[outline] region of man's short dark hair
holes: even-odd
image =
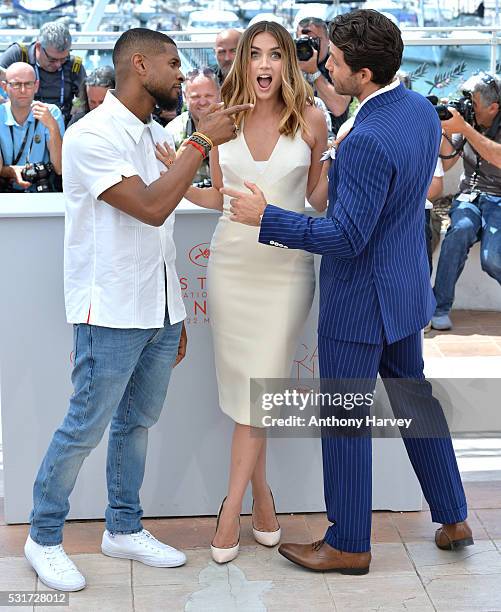
[[[337,16],[330,24],[329,36],[332,43],[343,52],[344,60],[354,73],[364,68],[371,70],[373,82],[382,86],[390,84],[401,64],[403,51],[403,43],[400,31],[396,25],[384,15],[374,10],[368,9],[359,9],[346,14]]]
[[[174,40],[165,34],[146,28],[132,28],[122,34],[118,39],[114,47],[112,57],[113,63],[116,69],[119,62],[128,57],[130,58],[134,53],[159,54],[165,52],[164,45],[169,44],[175,45]]]

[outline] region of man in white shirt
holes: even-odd
[[[65,299],[68,322],[74,323],[74,367],[72,378],[74,389],[67,415],[53,437],[34,484],[31,526],[24,553],[42,581],[51,588],[73,592],[85,587],[85,579],[65,553],[61,544],[64,522],[69,509],[68,499],[83,461],[100,440],[111,421],[107,462],[108,504],[102,546],[104,555],[133,559],[155,567],[171,567],[185,564],[185,554],[160,542],[142,528],[139,492],[143,480],[149,428],[158,420],[166,395],[171,370],[184,356],[186,348],[185,312],[175,266],[175,248],[172,235],[173,213],[211,147],[235,138],[234,114],[250,108],[248,104],[225,109],[212,104],[179,158],[162,174],[164,167],[155,157],[155,144],[165,142],[165,131],[150,118],[155,104],[175,107],[183,80],[175,41],[162,33],[139,28],[126,31],[116,43],[112,57],[116,72],[116,90],[107,93],[104,103],[69,129],[63,145],[63,175],[66,200],[65,243]]]

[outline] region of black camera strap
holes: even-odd
[[[17,154],[15,154],[15,147],[13,126],[11,124],[9,127],[11,136],[12,144],[12,164],[13,166],[17,165],[22,156],[24,151],[26,147],[30,130],[29,125],[25,132],[24,138],[22,142],[19,150]],[[31,142],[29,152],[27,158],[29,160],[35,137],[35,134],[38,126],[39,120],[35,119]]]
[[[443,137],[447,140],[454,150],[454,152],[448,155],[439,154],[439,158],[442,160],[447,160],[452,159],[459,155],[462,155],[463,149],[466,142],[465,137],[457,148],[454,143],[450,137],[443,131]]]

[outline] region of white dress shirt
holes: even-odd
[[[65,221],[64,268],[65,300],[68,323],[84,323],[113,328],[162,328],[164,323],[166,291],[170,323],[177,323],[186,317],[180,286],[175,267],[176,252],[173,237],[174,212],[161,227],[152,227],[140,221],[99,199],[103,192],[123,179],[137,175],[148,185],[160,177],[160,171],[166,168],[155,158],[154,143],[166,141],[165,129],[151,119],[146,125],[124,106],[112,93],[108,92],[102,105],[92,111],[68,129],[63,142],[63,176],[66,215]]]

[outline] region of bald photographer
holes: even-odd
[[[471,78],[465,84],[462,99],[447,107],[437,107],[442,122],[443,138],[440,152],[445,172],[463,157],[464,169],[456,196],[449,211],[450,225],[442,244],[434,288],[437,305],[431,324],[435,330],[448,330],[453,327],[449,314],[453,304],[456,283],[464,267],[470,249],[476,242],[481,241],[481,268],[501,285],[501,80],[489,74],[481,74]]]

